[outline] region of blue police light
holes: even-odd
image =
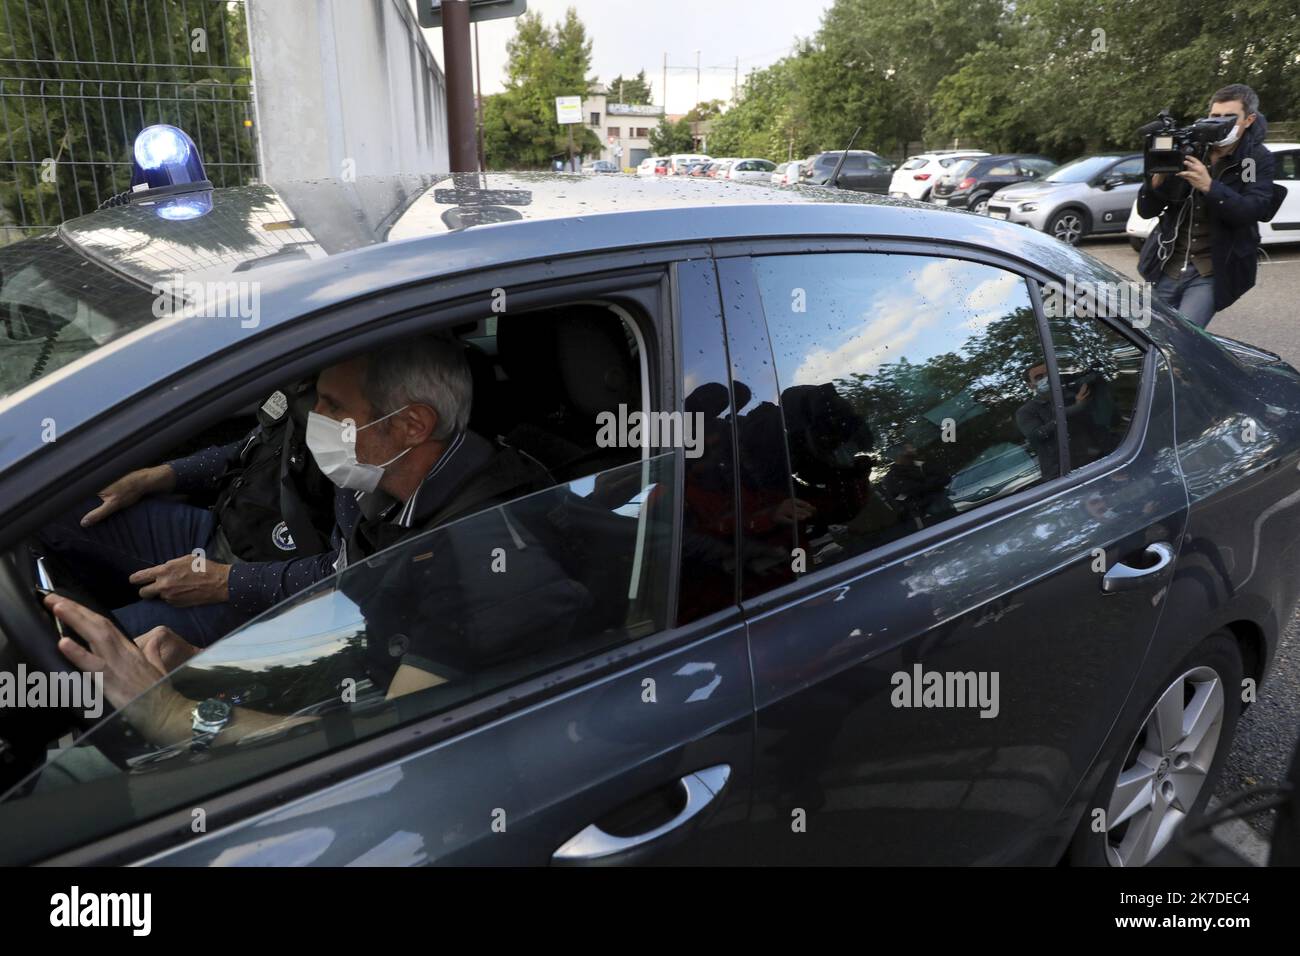
[[[198,150],[193,141],[185,132],[174,126],[159,124],[144,128],[134,142],[131,187],[132,196],[138,195],[142,186],[147,190],[166,189],[170,192],[189,191],[185,188],[210,189],[211,185],[207,178]]]
[[[204,190],[164,199],[157,204],[155,212],[158,217],[172,221],[181,221],[199,218],[212,210],[212,190]]]

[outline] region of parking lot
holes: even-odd
[[[1300,614],[1293,618],[1282,641],[1270,680],[1261,689],[1258,703],[1243,714],[1217,793],[1221,798],[1246,787],[1279,782],[1286,773],[1300,725]],[[1209,327],[1210,331],[1268,349],[1294,365],[1300,365],[1300,326],[1295,321],[1295,303],[1300,300],[1300,245],[1265,247],[1268,257],[1260,266],[1257,286],[1227,310],[1215,316]],[[1137,279],[1137,255],[1123,238],[1086,239],[1080,246],[1093,256]],[[1261,833],[1268,834],[1273,814],[1259,814],[1248,822]],[[1239,849],[1251,849],[1238,843]]]

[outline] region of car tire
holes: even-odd
[[[1090,230],[1091,223],[1088,214],[1083,210],[1073,207],[1069,207],[1055,213],[1047,223],[1044,231],[1069,245],[1076,245]]]
[[[927,189],[921,196],[918,201],[922,202],[927,203],[931,202],[932,189]]]
[[[992,194],[976,194],[969,199],[968,208],[974,213],[983,215],[987,215],[987,207]]]
[[[1072,865],[1137,866],[1152,862],[1173,842],[1184,821],[1200,814],[1212,793],[1230,749],[1242,707],[1241,688],[1243,665],[1238,643],[1228,631],[1216,631],[1200,643],[1160,683],[1159,690],[1147,699],[1135,726],[1128,726],[1118,738],[1122,748],[1109,765],[1085,811],[1065,857]],[[1194,728],[1204,728],[1190,754],[1184,748],[1192,734],[1182,735],[1181,723],[1175,730],[1176,741],[1162,740],[1158,706],[1176,706],[1175,717],[1203,709],[1206,723],[1194,722]],[[1094,832],[1094,821],[1104,821],[1104,832]],[[1164,726],[1173,726],[1167,709]],[[1154,832],[1154,847],[1145,839]]]
[[[1129,237],[1129,243],[1134,251],[1140,253],[1145,245],[1144,240],[1134,237]]]

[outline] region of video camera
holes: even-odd
[[[1202,118],[1187,126],[1178,127],[1168,110],[1161,110],[1156,120],[1139,128],[1138,133],[1145,138],[1144,149],[1144,178],[1157,173],[1171,174],[1184,171],[1184,157],[1193,156],[1204,163],[1213,144],[1225,138],[1231,133],[1236,121],[1230,118],[1214,119]]]

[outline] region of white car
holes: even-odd
[[[938,178],[959,160],[987,156],[988,152],[977,150],[939,150],[910,156],[892,175],[888,193],[891,197],[928,201],[931,189]]]
[[[1265,142],[1265,146],[1275,155],[1274,181],[1287,189],[1287,196],[1274,218],[1268,223],[1259,223],[1261,245],[1300,242],[1300,143],[1291,142],[1283,143]],[[1138,215],[1136,200],[1131,209],[1126,226],[1126,233],[1133,248],[1139,252],[1158,220],[1143,218]]]
[[[742,158],[733,163],[726,173],[726,178],[735,181],[758,181],[769,182],[776,165],[768,160],[757,158]]]
[[[777,186],[785,186],[797,184],[799,177],[799,169],[802,161],[795,160],[778,165],[770,177],[771,184]]]
[[[682,175],[688,165],[695,163],[710,162],[710,156],[699,154],[674,154],[669,157],[668,175]]]

